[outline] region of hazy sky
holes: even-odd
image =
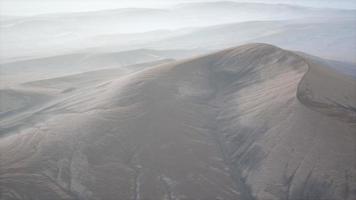
[[[184,2],[218,1],[220,0],[0,0],[0,14],[5,15],[33,15],[46,13],[67,12],[73,12],[108,9],[134,7],[154,7],[156,8],[165,7]],[[231,1],[246,2],[253,2],[276,3],[280,3],[319,7],[326,7],[339,8],[356,9],[356,0],[233,0]]]

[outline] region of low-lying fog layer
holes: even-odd
[[[212,2],[208,3],[186,3],[163,9],[142,8],[132,9],[118,9],[78,13],[56,14],[51,14],[27,17],[5,17],[0,23],[1,37],[0,56],[2,62],[11,61],[17,59],[26,59],[33,56],[38,57],[54,55],[72,52],[100,46],[114,46],[116,51],[120,51],[135,48],[141,48],[146,43],[156,42],[160,45],[162,40],[173,40],[178,37],[188,34],[195,35],[198,39],[193,38],[189,41],[176,40],[165,47],[170,49],[181,48],[200,48],[204,49],[213,47],[226,48],[226,44],[246,43],[253,39],[262,41],[291,48],[295,47],[299,50],[319,49],[332,51],[331,47],[347,45],[342,53],[338,49],[325,55],[329,56],[335,54],[342,55],[346,52],[354,53],[355,37],[355,24],[356,10],[348,10],[300,7],[296,6],[279,4],[278,5],[251,3],[221,2]],[[238,22],[245,22],[240,29],[236,27]],[[259,24],[251,21],[268,21],[268,23]],[[220,33],[218,29],[220,24],[231,24],[223,26]],[[346,56],[349,61],[354,61],[354,56]],[[313,50],[307,53],[319,53]],[[225,38],[226,33],[231,36]],[[231,25],[231,30],[227,27]]]
[[[0,0],[0,12],[6,15],[24,16],[63,12],[79,12],[101,10],[116,8],[133,8],[137,7],[142,8],[165,8],[175,6],[176,4],[185,3],[208,2],[212,2],[227,1],[225,0],[122,0],[118,1],[114,0],[102,0],[98,1],[92,0],[78,0],[74,1],[52,0],[47,1],[35,0]],[[356,3],[352,0],[297,0],[299,1],[291,0],[232,0],[230,1],[244,3],[248,2],[253,3],[284,4],[287,4],[320,8],[329,8],[352,9],[356,9]]]
[[[356,200],[356,10],[337,4],[320,4],[321,1],[299,1],[298,5],[274,4],[279,1],[266,0],[252,3],[237,1],[182,2],[176,5],[154,7],[128,8],[70,13],[51,13],[29,16],[0,16],[0,200],[55,200],[72,199],[89,200],[197,200],[320,200],[324,199],[343,200]],[[353,3],[343,1],[344,5]]]

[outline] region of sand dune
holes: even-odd
[[[43,88],[57,90],[64,92],[75,89],[79,88],[88,87],[92,86],[93,84],[97,84],[114,79],[118,79],[119,77],[123,76],[140,71],[153,66],[166,63],[172,62],[175,60],[169,59],[165,60],[161,60],[152,62],[138,64],[106,69],[90,71],[78,74],[71,75],[54,78],[39,80],[28,82],[21,84],[24,86],[28,86],[38,88]]]
[[[237,200],[264,199],[354,199],[356,190],[355,145],[356,140],[355,111],[355,78],[328,66],[318,59],[264,44],[250,44],[200,57],[163,64],[113,78],[88,81],[82,89],[68,92],[33,111],[33,115],[10,122],[16,128],[7,128],[0,140],[1,163],[0,184],[3,199],[118,199],[225,199]],[[37,87],[59,83],[58,78],[37,83]],[[82,81],[71,83],[81,85],[88,76],[91,80],[95,75],[94,71],[92,75],[82,75]],[[9,127],[5,119],[0,126]],[[331,80],[325,86],[323,79]]]
[[[158,61],[106,69],[92,71],[61,77],[33,81],[20,84],[21,85],[15,84],[14,86],[5,88],[0,90],[0,109],[0,117],[3,119],[0,123],[1,129],[0,134],[4,134],[31,122],[23,123],[21,121],[29,120],[32,116],[39,112],[45,107],[52,106],[73,93],[89,89],[94,85],[99,84],[105,84],[105,82],[110,82],[111,80],[119,78],[159,64],[172,62],[174,60],[162,60]]]
[[[196,54],[198,53],[191,50],[162,50],[140,49],[135,50],[114,52],[97,52],[93,50],[91,53],[87,52],[81,53],[73,53],[69,54],[52,56],[48,57],[31,59],[9,62],[0,64],[1,78],[2,83],[0,87],[8,87],[20,83],[63,76],[73,74],[90,71],[108,68],[120,68],[124,71],[125,66],[136,64],[161,60],[174,59],[179,59]]]

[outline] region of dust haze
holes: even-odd
[[[231,1],[145,0],[141,1],[83,0],[76,1],[0,0],[0,200],[9,200],[229,200],[352,200],[356,198],[356,3],[350,0],[334,1],[281,1],[277,0]]]

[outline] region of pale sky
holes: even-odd
[[[218,1],[220,0],[0,0],[0,15],[34,15],[47,13],[68,12],[76,12],[98,10],[112,9],[119,8],[138,7],[159,8],[166,7],[185,2]],[[297,5],[317,7],[342,8],[351,9],[356,9],[356,0],[232,0],[230,1],[245,2],[253,2],[276,3],[280,3]]]

